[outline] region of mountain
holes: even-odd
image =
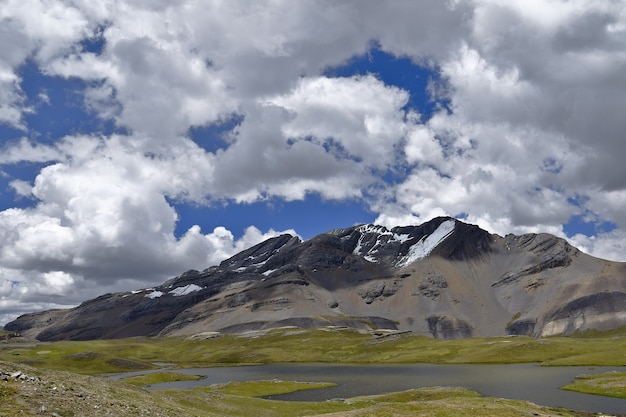
[[[338,326],[364,330],[408,331],[445,339],[484,336],[511,335],[553,336],[593,329],[606,330],[626,325],[626,263],[606,261],[584,254],[564,240],[548,234],[532,234],[499,236],[451,218],[440,217],[418,226],[387,228],[374,225],[364,225],[330,231],[305,241],[289,234],[271,238],[203,271],[190,270],[158,287],[129,292],[103,295],[69,310],[56,310],[27,314],[6,325],[5,329],[46,341],[67,339],[78,340],[140,336],[194,335],[209,332],[233,333],[287,326],[310,328]]]

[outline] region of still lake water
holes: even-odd
[[[574,380],[577,375],[604,373],[612,370],[625,371],[625,367],[542,367],[532,364],[485,365],[445,365],[423,364],[381,365],[289,364],[269,364],[271,365],[251,366],[178,369],[174,372],[196,375],[202,375],[204,379],[197,381],[183,381],[155,385],[151,388],[190,388],[234,381],[270,380],[275,379],[308,382],[336,382],[336,387],[304,391],[271,397],[275,399],[295,401],[322,401],[331,399],[385,393],[422,387],[443,386],[458,386],[468,388],[490,397],[526,400],[542,405],[599,413],[626,414],[626,399],[621,399],[577,393],[558,389]]]

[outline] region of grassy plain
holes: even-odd
[[[139,338],[108,340],[24,344],[16,343],[0,343],[0,360],[22,363],[41,368],[61,370],[84,374],[98,374],[158,368],[154,363],[169,363],[181,368],[209,366],[296,362],[305,363],[345,363],[362,364],[385,363],[540,363],[544,365],[617,366],[626,365],[626,328],[609,334],[575,337],[558,337],[542,339],[519,337],[477,338],[447,341],[407,334],[401,335],[375,336],[346,330],[308,330],[278,329],[262,334],[226,335],[206,340],[194,340],[182,338]]]
[[[0,361],[0,370],[11,372],[18,370],[35,378],[22,381],[0,381],[0,417],[49,415],[68,417],[113,415],[162,417],[177,416],[186,417],[247,416],[269,417],[292,416],[369,416],[373,417],[394,416],[509,416],[586,417],[590,414],[538,406],[528,402],[480,397],[478,393],[462,388],[437,387],[412,390],[375,396],[357,397],[343,400],[319,402],[293,402],[265,399],[260,397],[299,390],[319,388],[328,384],[307,384],[285,381],[261,381],[236,383],[184,390],[167,390],[149,391],[105,378],[73,374],[64,372],[32,368]]]
[[[268,400],[257,397],[268,395],[274,389],[273,384],[281,385],[290,383],[265,381],[250,387],[246,383],[236,384],[236,395],[231,395],[232,390],[231,383],[225,386],[191,390],[185,393],[187,401],[210,415],[247,416],[253,415],[261,417],[288,416],[369,416],[373,417],[396,416],[495,416],[527,416],[532,415],[581,417],[589,414],[538,406],[526,402],[482,397],[476,392],[461,388],[438,387],[418,389],[389,394],[359,397],[335,401],[315,402],[293,402]],[[172,393],[164,390],[163,395],[180,395],[180,391]],[[246,392],[250,389],[254,396]]]
[[[202,378],[202,377],[195,375],[191,375],[173,372],[155,372],[147,374],[125,378],[123,378],[123,382],[133,385],[142,387],[143,386],[148,386],[161,383],[184,381],[196,381]]]
[[[562,389],[581,392],[591,394],[610,396],[620,398],[626,398],[626,372],[611,372],[595,375],[581,375],[577,377],[573,383],[565,386]]]
[[[0,360],[15,366],[28,366],[44,378],[58,379],[58,371],[68,371],[74,374],[92,375],[157,368],[167,363],[179,368],[287,362],[351,363],[356,364],[391,363],[514,363],[531,362],[545,365],[626,366],[626,329],[605,333],[589,333],[572,337],[559,337],[540,339],[520,337],[481,338],[446,341],[406,334],[386,335],[371,335],[340,329],[304,330],[286,329],[273,330],[263,334],[225,335],[208,339],[164,338],[137,338],[118,340],[40,343],[11,340],[0,342]],[[544,416],[582,416],[586,414],[537,406],[526,402],[481,397],[475,392],[457,388],[429,388],[384,395],[314,403],[274,401],[260,397],[297,390],[320,388],[316,385],[281,381],[256,381],[183,390],[129,391],[130,384],[147,385],[183,377],[172,372],[160,372],[137,379],[129,379],[127,383],[80,376],[97,384],[106,383],[108,388],[97,391],[105,396],[102,403],[124,404],[125,415],[157,415],[143,412],[154,406],[159,410],[175,410],[182,416],[305,416],[325,415],[334,416],[433,416],[472,415],[489,416],[517,416],[537,414]],[[608,374],[605,378],[580,378],[569,389],[608,395],[626,391],[626,374]],[[26,385],[0,381],[0,398],[5,408],[13,403],[16,409],[26,409],[33,397],[21,391]],[[62,415],[97,415],[72,410],[70,402]],[[56,401],[58,396],[39,401]]]

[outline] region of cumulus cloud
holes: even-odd
[[[40,171],[30,191],[39,203],[33,208],[0,211],[0,232],[5,243],[0,251],[0,263],[15,269],[30,269],[45,272],[54,271],[74,271],[80,275],[109,280],[135,277],[141,273],[162,275],[175,272],[186,266],[200,267],[230,254],[239,247],[230,233],[219,228],[211,235],[203,235],[197,226],[193,227],[178,241],[173,234],[178,215],[165,197],[186,198],[178,193],[182,190],[194,190],[187,183],[190,179],[186,168],[192,162],[211,163],[207,160],[199,161],[202,150],[196,147],[196,160],[166,159],[143,154],[140,147],[136,149],[122,137],[101,138],[93,137],[67,137],[58,146],[67,152],[62,161],[49,165]],[[193,237],[206,239],[201,248],[199,257],[178,248],[187,245]],[[249,243],[263,236],[249,229],[242,242]],[[117,259],[116,265],[110,265],[110,259]]]
[[[192,227],[178,239],[173,234],[179,216],[165,197],[194,200],[200,198],[195,189],[201,181],[191,167],[210,163],[210,156],[189,141],[192,150],[181,155],[175,154],[168,159],[143,153],[143,140],[130,141],[128,137],[113,136],[109,138],[82,136],[64,138],[55,148],[54,154],[58,160],[42,169],[32,185],[22,182],[12,183],[23,194],[32,196],[37,202],[34,207],[9,209],[0,212],[0,239],[3,243],[0,252],[0,280],[4,282],[2,298],[33,306],[36,302],[49,307],[51,298],[65,305],[79,302],[107,289],[116,291],[153,285],[191,268],[204,269],[245,248],[280,233],[271,230],[264,233],[251,226],[238,240],[222,226],[206,234],[197,226]],[[37,153],[25,152],[26,160],[38,159]],[[24,310],[15,305],[12,315]],[[31,150],[21,142],[14,146]]]
[[[58,160],[62,154],[55,147],[42,144],[34,143],[26,138],[22,138],[16,143],[11,143],[4,146],[0,153],[0,164],[10,164],[22,162],[48,162]]]
[[[397,88],[387,86],[372,76],[347,78],[304,78],[287,94],[260,98],[258,106],[249,109],[244,120],[231,137],[232,146],[216,155],[214,177],[216,195],[234,198],[239,201],[248,202],[272,196],[279,196],[287,200],[303,199],[307,193],[315,192],[329,199],[342,199],[362,196],[362,190],[375,181],[373,171],[385,171],[392,165],[397,152],[396,146],[403,139],[405,127],[403,107],[408,99],[407,93]]]
[[[622,229],[618,229],[613,231],[599,234],[596,236],[589,236],[582,234],[577,234],[571,237],[570,239],[573,245],[587,253],[595,254],[599,257],[606,259],[623,260],[626,249],[626,235]]]
[[[338,158],[356,159],[367,167],[385,169],[394,159],[394,147],[404,136],[405,124],[403,107],[408,101],[408,93],[395,87],[390,87],[372,76],[346,78],[331,78],[323,77],[303,79],[290,95],[269,98],[268,102],[286,109],[292,114],[292,118],[283,127],[284,136],[291,139],[310,139],[314,143],[332,145],[328,142],[338,145]]]
[[[32,111],[25,101],[25,95],[20,85],[22,78],[19,69],[27,59],[33,59],[39,62],[43,63],[69,52],[75,44],[88,34],[90,30],[90,22],[86,20],[81,12],[70,5],[59,2],[46,2],[38,0],[17,1],[7,0],[3,4],[0,14],[0,40],[3,46],[0,56],[0,123],[5,123],[17,128],[26,129],[23,118],[24,114]]]
[[[626,105],[626,98],[617,86],[625,83],[626,58],[623,53],[626,46],[625,27],[626,6],[618,2],[533,2],[532,7],[523,2],[510,2],[506,6],[497,2],[485,1],[476,3],[474,35],[471,45],[497,72],[517,74],[517,90],[529,95],[527,100],[515,101],[527,104],[522,112],[512,100],[502,105],[498,116],[517,124],[529,124],[547,132],[557,132],[565,136],[574,145],[589,151],[580,172],[575,178],[576,183],[595,184],[610,188],[623,188],[624,166],[616,163],[616,150],[624,146],[620,136],[626,126],[626,122],[616,109]],[[461,99],[467,100],[468,94],[461,94]],[[474,106],[473,109],[491,108]]]
[[[616,211],[620,205],[623,186],[623,164],[617,163],[623,144],[624,119],[617,110],[624,106],[626,98],[618,86],[623,84],[624,64],[624,6],[613,2],[516,2],[476,1],[473,6],[470,35],[464,38],[462,46],[452,51],[439,62],[451,111],[442,111],[423,125],[409,131],[406,149],[407,161],[416,164],[405,181],[396,187],[392,199],[385,199],[377,207],[381,214],[379,221],[389,223],[399,221],[409,213],[411,219],[424,220],[435,214],[466,215],[467,219],[495,232],[549,231],[565,237],[561,224],[585,210],[590,210],[603,219],[622,223]],[[585,245],[595,254],[623,260],[624,255],[607,247],[620,247],[618,233],[603,235],[591,241],[611,241],[610,245]],[[586,197],[582,207],[571,202],[581,196]],[[384,211],[390,201],[396,206],[393,210]]]
[[[1,168],[35,164],[38,171],[28,179],[7,175],[7,188],[23,201],[0,212],[0,306],[11,314],[58,305],[71,305],[103,292],[152,285],[190,268],[202,269],[279,231],[248,228],[240,239],[224,226],[205,232],[197,225],[175,234],[179,217],[174,204],[242,204],[278,198],[287,201],[302,200],[314,192],[325,200],[358,200],[378,215],[377,222],[388,225],[417,223],[438,215],[456,215],[496,233],[547,231],[566,237],[563,226],[574,216],[589,212],[598,222],[610,221],[618,229],[591,236],[570,236],[571,241],[596,255],[623,260],[626,166],[623,162],[626,96],[626,5],[612,1],[393,1],[208,2],[195,0],[168,2],[6,0],[0,14],[0,123],[20,133],[3,139],[0,155]],[[31,64],[43,77],[77,81],[86,113],[115,127],[111,130],[76,133],[41,142],[30,130],[29,118],[55,104],[53,95],[29,97],[23,67]],[[332,78],[327,72],[374,46],[390,56],[407,58],[432,72],[429,91],[435,104],[431,115],[406,107],[412,93],[374,73]],[[202,144],[189,132],[239,119],[222,137]],[[33,98],[48,104],[33,109]]]
[[[327,153],[323,147],[310,141],[300,141],[292,142],[283,134],[281,126],[289,120],[291,116],[286,109],[271,105],[258,108],[248,114],[245,121],[236,130],[232,138],[233,142],[227,150],[217,152],[214,176],[215,192],[217,196],[235,199],[240,202],[251,202],[274,195],[290,200],[302,199],[306,192],[317,191],[328,197],[355,196],[360,191],[361,180],[355,177],[355,172],[361,173],[364,169],[352,161],[340,161],[331,154]],[[346,185],[358,186],[345,188]]]

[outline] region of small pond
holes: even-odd
[[[541,405],[566,408],[597,413],[626,414],[626,400],[560,390],[559,388],[571,382],[577,375],[604,373],[612,370],[625,371],[625,367],[543,367],[531,364],[481,365],[445,365],[423,364],[381,365],[291,364],[272,364],[257,366],[219,367],[174,370],[184,374],[202,375],[204,379],[197,381],[183,381],[155,385],[151,388],[190,388],[234,381],[268,380],[275,379],[308,382],[335,382],[337,387],[303,391],[271,397],[275,399],[295,401],[322,401],[331,399],[384,393],[431,386],[459,386],[469,388],[489,397],[527,400]]]

